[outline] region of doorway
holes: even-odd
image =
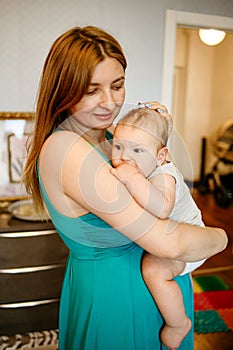
[[[207,154],[206,158],[208,165],[213,161],[211,153],[211,147],[208,146],[211,141],[211,136],[219,123],[228,118],[233,118],[231,113],[232,99],[229,95],[233,85],[232,68],[233,54],[233,34],[228,34],[223,44],[218,47],[209,47],[199,41],[198,34],[198,28],[205,27],[223,29],[229,33],[233,31],[233,18],[214,16],[167,10],[166,16],[164,46],[164,59],[162,85],[162,101],[169,109],[174,117],[174,131],[171,140],[172,157],[183,174],[186,180],[190,182],[199,180],[201,165],[201,158],[202,138],[207,136]],[[216,69],[216,62],[220,62],[220,69]],[[225,53],[220,53],[220,46],[225,49]],[[224,98],[220,97],[220,91],[222,93],[225,88]],[[221,83],[216,82],[218,74]],[[227,44],[232,48],[228,51]],[[225,74],[228,68],[230,74]],[[177,55],[177,46],[180,50]],[[187,61],[188,59],[188,70],[187,72]],[[213,74],[215,84],[213,84]]]

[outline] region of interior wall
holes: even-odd
[[[127,93],[126,102],[131,104],[142,100],[161,99],[161,82],[164,27],[165,13],[167,9],[226,16],[233,13],[233,0],[225,0],[221,2],[217,0],[143,0],[88,0],[39,0],[35,1],[29,0],[0,0],[0,43],[1,47],[0,54],[0,111],[34,111],[36,94],[43,62],[53,41],[56,37],[69,28],[77,25],[82,26],[89,24],[97,25],[109,31],[118,38],[124,49],[128,60],[127,79],[126,83]]]
[[[233,34],[228,34],[223,42],[217,46],[207,46],[200,41],[198,34],[198,30],[183,28],[178,28],[177,33],[175,64],[174,105],[174,124],[177,132],[187,147],[187,153],[189,154],[191,162],[191,168],[187,166],[187,161],[184,160],[179,142],[176,139],[173,147],[178,164],[186,179],[190,179],[190,173],[193,172],[193,178],[198,181],[200,177],[202,137],[207,138],[206,163],[206,172],[213,166],[215,160],[213,143],[215,139],[214,137],[219,126],[230,118],[233,120],[232,106],[233,92],[233,74],[232,70],[233,52]]]
[[[216,129],[217,125],[215,121],[220,124],[228,118],[233,118],[232,104],[233,98],[233,34],[231,34],[226,36],[226,37],[222,44],[216,47],[215,51],[213,71],[214,71],[214,82],[212,92],[211,107],[210,126],[210,130],[212,133]]]

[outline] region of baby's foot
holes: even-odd
[[[182,341],[190,330],[191,328],[191,320],[188,318],[186,318],[183,326],[181,327],[171,327],[167,325],[165,325],[161,332],[161,340],[164,345],[169,349],[174,350],[178,349]]]

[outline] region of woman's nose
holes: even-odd
[[[112,95],[111,91],[105,91],[104,93],[103,91],[100,97],[100,100],[99,104],[101,105],[108,106],[106,107],[113,105],[114,103],[113,95]]]

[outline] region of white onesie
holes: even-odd
[[[172,162],[170,162],[157,167],[153,172],[148,179],[149,180],[157,174],[169,174],[175,179],[176,183],[176,190],[175,203],[172,211],[169,217],[173,220],[180,222],[183,222],[199,226],[204,226],[202,219],[201,212],[197,206],[191,195],[190,191],[184,180],[182,175]],[[200,266],[206,261],[204,260],[194,262],[186,262],[185,268],[182,272],[181,275],[192,272]]]

